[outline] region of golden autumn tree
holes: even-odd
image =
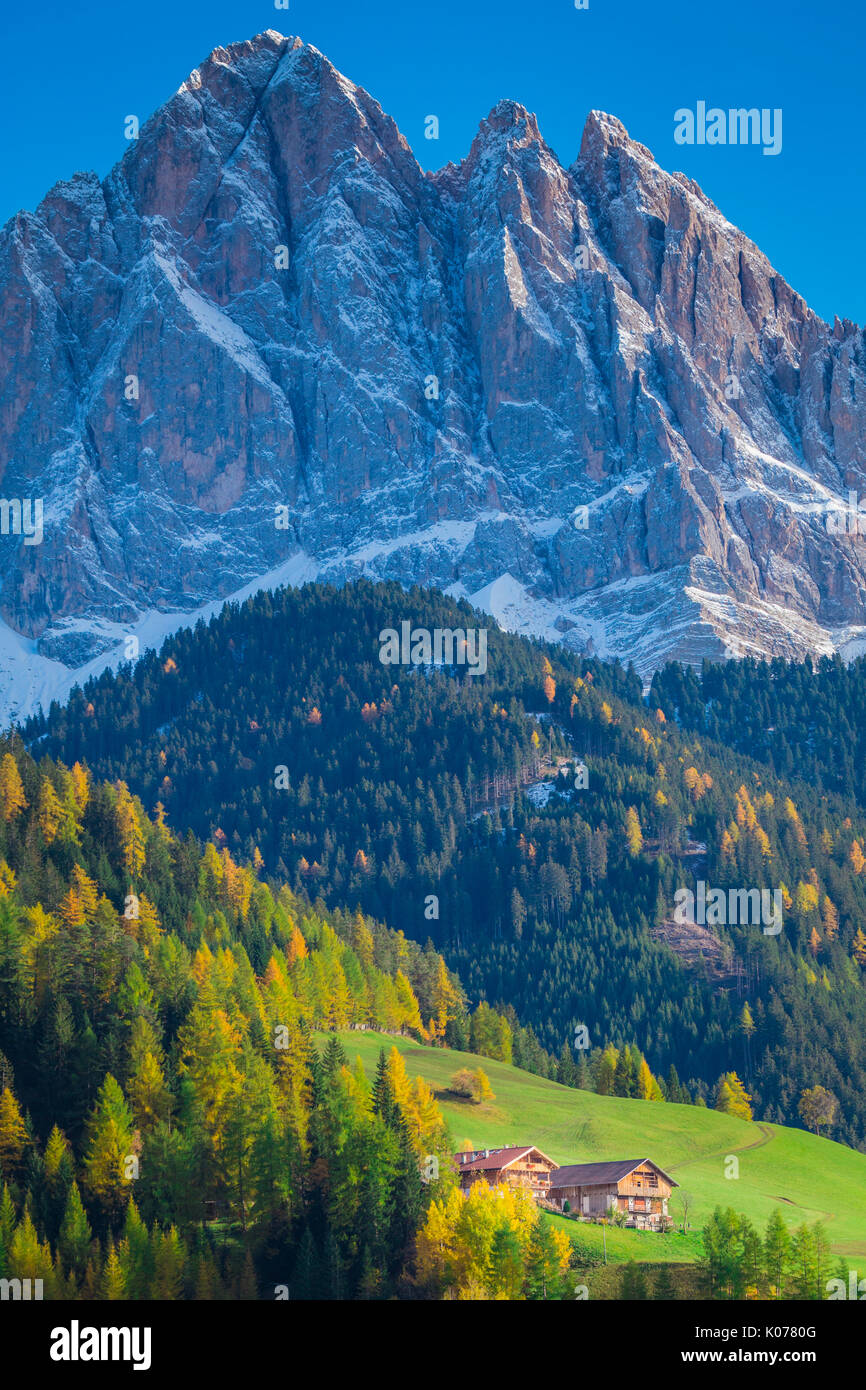
[[[641,852],[643,844],[643,837],[637,810],[629,806],[626,817],[626,839],[629,856],[634,858]]]
[[[137,1128],[144,1134],[150,1132],[160,1121],[168,1118],[170,1107],[170,1094],[161,1067],[153,1052],[146,1051],[130,1077],[127,1088],[130,1103]]]
[[[646,1100],[653,1100],[653,1093],[655,1081],[646,1059],[642,1056],[638,1065],[637,1086],[637,1097]]]
[[[374,939],[372,933],[367,926],[360,911],[357,911],[353,918],[351,939],[353,948],[365,971],[369,970],[373,963],[374,955]]]
[[[46,845],[52,844],[56,837],[63,817],[63,809],[52,782],[47,776],[43,776],[40,783],[39,795],[37,811],[37,820]]]
[[[96,912],[99,899],[97,884],[91,879],[80,865],[75,865],[72,871],[70,887],[58,907],[58,914],[66,927],[85,925],[87,921],[91,920]]]
[[[11,894],[14,890],[17,882],[15,873],[4,859],[0,859],[0,898]]]
[[[213,842],[209,841],[205,846],[198,872],[198,887],[199,895],[206,898],[219,898],[222,892],[223,880],[223,868],[219,852]]]
[[[444,1037],[447,1022],[455,1016],[459,1002],[457,992],[451,981],[443,959],[439,956],[437,962],[436,976],[433,987],[432,994],[435,1013],[434,1017],[437,1035],[440,1039]]]
[[[398,970],[395,979],[395,988],[400,1014],[400,1024],[401,1031],[406,1029],[420,1034],[423,1030],[423,1026],[418,1001],[407,977],[402,971]]]
[[[755,1031],[754,1017],[747,1001],[745,1001],[740,1016],[740,1030],[749,1038]]]
[[[54,1275],[50,1247],[47,1242],[41,1242],[27,1207],[11,1239],[9,1247],[9,1265],[10,1273],[17,1277],[41,1279],[50,1292],[54,1283]]]
[[[411,1111],[412,1083],[407,1071],[404,1056],[395,1044],[391,1048],[386,1058],[385,1068],[391,1095],[395,1103],[399,1106],[409,1115]]]
[[[0,1094],[0,1173],[7,1180],[11,1179],[18,1171],[30,1142],[29,1135],[17,1099],[10,1088],[6,1087]]]
[[[753,831],[757,823],[756,811],[746,787],[742,784],[737,791],[737,800],[735,816],[738,826]]]
[[[474,1184],[465,1199],[455,1190],[431,1203],[417,1242],[419,1282],[438,1297],[465,1300],[514,1300],[554,1296],[557,1282],[569,1267],[573,1250],[568,1236],[550,1226],[527,1191],[507,1186],[491,1187],[483,1182]]]
[[[768,860],[772,858],[772,850],[769,839],[766,833],[760,825],[756,824],[753,834],[756,841],[761,851],[762,857]]]
[[[115,820],[121,844],[122,861],[127,872],[133,880],[137,880],[143,870],[145,859],[145,843],[143,829],[137,809],[126,785],[119,781],[116,785],[117,797],[115,807]]]
[[[233,1025],[224,1009],[211,1007],[206,1003],[197,1003],[179,1034],[182,1073],[191,1080],[197,1100],[201,1105],[206,1127],[215,1141],[227,1098],[240,1081],[239,1063],[242,1051],[242,1041],[238,1028]]]
[[[49,1190],[53,1197],[57,1195],[65,1168],[71,1171],[72,1158],[69,1143],[62,1131],[55,1124],[52,1128],[46,1143],[43,1159],[45,1175]]]
[[[129,931],[139,942],[145,957],[150,957],[156,948],[163,934],[156,907],[143,892],[137,901],[138,919],[126,916],[127,908],[124,912],[124,927],[135,929]]]
[[[816,911],[818,907],[819,897],[817,889],[812,883],[799,882],[795,891],[795,903],[797,911],[805,915]]]
[[[347,1028],[350,1021],[352,1006],[352,999],[345,973],[339,959],[333,959],[327,963],[326,974],[326,997],[325,1024],[328,1031],[339,1031]]]
[[[793,802],[790,798],[785,798],[783,805],[783,816],[792,828],[797,845],[801,851],[805,852],[807,848],[807,841],[804,828],[798,811]]]
[[[717,1090],[714,1108],[718,1111],[750,1121],[753,1117],[751,1105],[751,1097],[746,1091],[736,1072],[729,1072],[720,1077]]]
[[[825,936],[828,941],[834,940],[838,933],[838,912],[830,898],[826,895],[822,898],[821,912],[822,922]]]
[[[697,769],[693,766],[684,770],[684,781],[694,801],[697,802],[703,795],[705,790],[703,780]]]
[[[74,798],[79,812],[84,813],[90,797],[90,775],[87,769],[80,763],[76,761],[70,770],[71,785]]]
[[[249,870],[235,863],[226,847],[221,851],[221,861],[223,872],[223,890],[224,900],[238,915],[241,921],[246,921],[254,887],[254,879]]]
[[[9,823],[28,806],[16,761],[11,753],[6,753],[0,761],[0,815],[5,823]]]

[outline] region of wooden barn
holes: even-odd
[[[656,1230],[663,1229],[668,1224],[668,1199],[677,1183],[649,1159],[567,1165],[557,1168],[549,1176],[548,1201],[562,1209],[566,1200],[572,1212],[583,1217],[597,1217],[607,1215],[612,1208],[626,1214],[626,1224],[637,1228]]]
[[[504,1183],[509,1185],[527,1188],[535,1199],[547,1199],[550,1175],[557,1165],[535,1146],[510,1146],[505,1148],[467,1151],[456,1154],[454,1160],[459,1176],[461,1190],[466,1196],[475,1182],[483,1181],[492,1186]]]

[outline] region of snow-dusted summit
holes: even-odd
[[[308,44],[270,32],[214,52],[150,121],[104,183],[87,173],[55,186],[34,214],[20,212],[0,234],[0,497],[44,500],[43,542],[0,534],[0,715],[18,715],[125,652],[129,635],[146,644],[225,598],[285,579],[395,577],[474,596],[506,625],[633,661],[644,673],[666,658],[855,649],[866,635],[864,539],[828,529],[827,512],[865,494],[866,362],[863,333],[848,321],[827,327],[690,180],[664,172],[614,117],[590,113],[576,164],[563,169],[525,108],[504,100],[485,119],[464,162],[426,175],[381,107]]]

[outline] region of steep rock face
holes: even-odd
[[[270,32],[213,53],[145,127],[106,181],[78,174],[0,231],[0,494],[45,502],[42,544],[0,535],[1,707],[8,716],[68,687],[76,672],[124,656],[129,633],[148,641],[219,599],[283,578],[369,574],[436,584],[475,596],[506,624],[633,661],[646,672],[664,658],[855,649],[866,633],[863,539],[828,528],[828,511],[864,491],[866,368],[863,334],[850,322],[825,326],[687,177],[665,173],[614,117],[590,113],[576,164],[564,170],[524,108],[504,100],[489,114],[463,163],[425,176],[391,119],[311,46]]]

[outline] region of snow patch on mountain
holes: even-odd
[[[359,576],[431,585],[468,598],[505,627],[634,665],[644,678],[662,661],[861,650],[866,632],[866,538],[827,526],[827,515],[866,495],[866,342],[854,323],[824,324],[690,179],[665,172],[614,116],[589,114],[577,161],[565,169],[526,110],[513,100],[496,103],[462,163],[424,174],[390,117],[313,46],[271,31],[215,51],[149,121],[106,180],[79,174],[0,230],[0,475],[4,497],[44,499],[45,541],[27,548],[16,535],[0,537],[0,717],[19,718],[122,657],[130,635],[144,648],[232,597],[313,575],[341,584]],[[274,528],[275,506],[286,507],[290,531]]]

